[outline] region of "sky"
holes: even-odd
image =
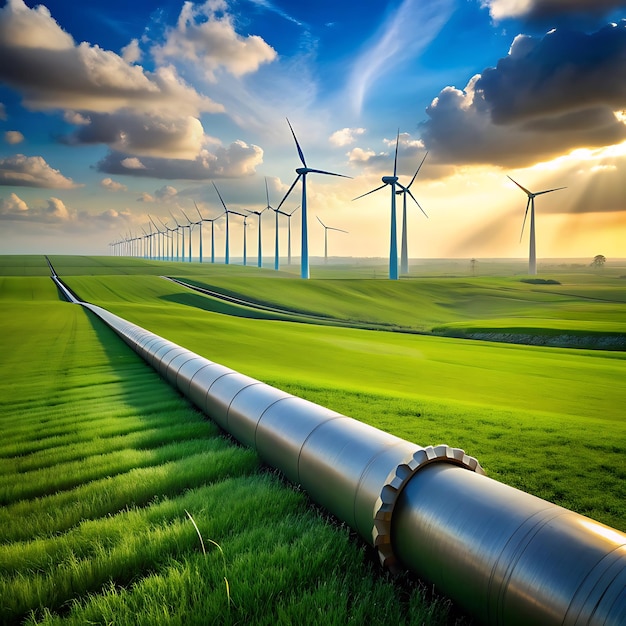
[[[388,187],[354,201],[393,173],[395,146],[399,180],[406,186],[427,156],[410,190],[425,213],[409,198],[407,209],[410,258],[523,258],[528,256],[528,223],[522,234],[527,197],[508,177],[534,192],[560,187],[566,188],[535,198],[538,258],[626,258],[626,0],[315,0],[208,0],[204,2],[93,0],[86,2],[9,0],[0,5],[0,254],[111,254],[114,242],[151,231],[150,219],[170,225],[198,217],[213,218],[223,212],[214,183],[229,209],[258,211],[266,207],[265,180],[273,207],[283,199],[301,165],[287,118],[293,127],[309,167],[339,173],[342,177],[311,174],[307,178],[310,255],[324,255],[324,230],[316,218],[347,233],[328,231],[328,252],[330,256],[385,257],[389,255],[391,201]],[[261,218],[265,262],[273,255],[274,215],[266,211]],[[243,217],[230,216],[231,255],[243,254]],[[259,220],[255,214],[247,219],[248,255],[255,257]],[[216,256],[224,256],[224,219],[216,221]],[[293,254],[299,255],[300,212],[292,218]],[[281,206],[289,213],[301,203],[299,184]],[[281,254],[286,254],[287,218],[280,217]],[[205,223],[205,257],[211,245]]]

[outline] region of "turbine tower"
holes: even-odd
[[[328,231],[331,230],[346,233],[348,233],[348,231],[332,227],[326,226],[319,217],[316,216],[319,223],[323,226],[324,230],[324,263],[327,264],[328,252]]]
[[[225,264],[228,265],[230,257],[229,246],[229,214],[233,214],[243,216],[241,217],[246,217],[245,215],[236,211],[231,210],[227,209],[225,204],[219,191],[214,182],[213,181],[213,185],[216,191],[224,209],[226,221],[225,238]]]
[[[520,243],[522,238],[529,207],[530,207],[530,232],[529,255],[529,268],[528,275],[537,275],[536,260],[535,224],[535,205],[534,200],[536,196],[549,193],[555,191],[565,189],[566,187],[555,188],[538,192],[532,192],[525,188],[510,177],[510,176],[506,176],[526,194],[528,198],[522,229],[520,236]]]
[[[398,181],[397,172],[397,160],[399,137],[399,129],[398,131],[395,151],[393,176],[383,176],[381,180],[384,184],[353,199],[356,200],[384,188],[385,186],[389,185],[391,189],[391,218],[390,241],[389,276],[390,280],[398,280],[398,274],[397,234],[396,217],[396,185]]]
[[[406,187],[398,183],[398,185],[401,189],[395,193],[404,195],[403,196],[402,234],[401,239],[401,250],[400,273],[405,275],[409,273],[408,258],[408,240],[407,217],[407,195],[410,195],[424,215],[428,218],[428,216],[422,208],[410,190],[410,188],[414,182],[429,152],[426,152],[412,179]]]
[[[302,210],[301,243],[301,279],[309,279],[308,229],[307,224],[307,207],[306,178],[308,173],[315,173],[350,178],[344,175],[322,170],[310,168],[307,166],[304,155],[296,137],[295,133],[288,119],[286,119],[292,133],[295,142],[299,157],[304,167],[296,168],[297,177],[279,204],[276,210],[279,210],[301,177],[302,179],[302,200],[301,204]]]
[[[243,265],[247,267],[247,228],[248,226],[247,222],[247,218],[250,216],[245,214],[243,222]]]

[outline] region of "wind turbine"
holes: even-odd
[[[289,120],[286,119],[292,133],[297,149],[299,156],[303,166],[296,169],[297,176],[289,189],[279,204],[276,210],[279,210],[301,177],[302,179],[302,200],[301,204],[302,210],[301,243],[301,278],[305,279],[309,278],[308,230],[307,223],[307,208],[306,177],[308,173],[315,173],[350,178],[344,175],[316,169],[310,168],[306,165],[305,158]]]
[[[265,180],[266,186],[266,194],[267,204],[265,210],[270,210],[274,211],[275,215],[275,250],[274,267],[275,271],[279,271],[279,214],[288,215],[280,210],[271,206],[269,200],[269,194],[267,184],[267,179]]]
[[[180,229],[182,236],[182,262],[186,261],[185,260],[185,230],[184,230],[187,226],[178,223],[177,219],[171,211],[169,211],[177,226],[177,230]],[[177,261],[179,257],[178,243],[179,243],[178,235],[178,231],[177,234]]]
[[[526,207],[522,229],[520,236],[520,243],[522,238],[524,229],[529,207],[530,207],[530,232],[529,255],[529,275],[537,275],[536,262],[535,220],[535,207],[534,200],[536,196],[549,193],[555,191],[565,189],[565,187],[550,189],[537,192],[532,192],[525,188],[514,180],[509,176],[506,176],[515,184],[528,196],[528,201]]]
[[[163,260],[163,251],[165,244],[164,238],[166,231],[161,231],[150,215],[148,213],[148,216],[158,233],[157,238],[157,256],[158,260]]]
[[[382,185],[361,195],[354,199],[358,199],[382,189],[388,184],[391,189],[391,221],[389,271],[389,278],[393,280],[398,280],[398,265],[397,242],[396,209],[396,186],[398,179],[397,174],[397,158],[399,138],[399,129],[398,131],[395,152],[393,176],[382,176]]]
[[[289,213],[280,212],[288,217],[288,265],[291,266],[291,218],[294,214],[301,206],[298,206]]]
[[[169,245],[169,252],[168,247],[167,241],[166,244],[166,248],[165,252],[168,260],[173,261],[173,238],[170,234],[168,236],[170,240]],[[168,232],[172,232],[177,231],[177,228],[170,228],[167,224],[162,221],[160,217],[156,217],[159,221],[166,230]]]
[[[345,233],[349,233],[347,231],[336,228],[330,227],[325,225],[320,218],[316,216],[319,223],[323,226],[324,230],[324,261],[325,265],[327,262],[328,238],[327,240],[328,230],[332,230]]]
[[[267,203],[266,207],[260,211],[253,210],[249,212],[258,216],[258,254],[257,265],[260,269],[262,266],[262,234],[261,230],[262,222],[262,213],[269,209],[273,209],[272,208],[269,203],[269,196],[267,184],[267,178],[265,178],[266,195]]]
[[[403,194],[403,200],[402,232],[401,249],[400,274],[408,274],[409,270],[408,265],[408,241],[407,218],[407,195],[410,195],[424,215],[428,218],[428,216],[411,192],[410,188],[414,182],[429,152],[426,152],[413,177],[406,187],[398,183],[401,188],[396,194]]]
[[[195,223],[191,221],[182,208],[180,209],[188,223],[189,224],[184,227],[189,229],[189,241],[188,246],[189,262],[192,263],[192,229]],[[184,249],[183,251],[183,257],[184,255]]]
[[[246,217],[245,215],[236,211],[231,210],[227,209],[227,208],[219,191],[214,182],[213,181],[213,185],[216,191],[221,202],[225,212],[226,224],[226,228],[225,232],[226,236],[225,247],[225,264],[229,265],[229,214],[234,214]]]

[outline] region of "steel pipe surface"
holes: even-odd
[[[311,497],[354,528],[368,542],[377,547],[382,563],[393,570],[404,566],[431,582],[463,608],[486,624],[511,625],[524,624],[614,626],[626,625],[626,535],[597,522],[485,477],[477,461],[460,450],[443,445],[423,448],[308,401],[290,395],[201,357],[126,321],[95,305],[80,303],[103,320],[207,415],[245,444],[255,448],[263,460],[306,489]],[[78,302],[69,291],[69,300]]]
[[[626,625],[626,535],[595,521],[483,476],[443,464],[433,464],[416,473],[399,495],[392,524],[392,540],[402,563],[419,573],[471,613],[487,624],[526,625],[533,624],[558,625],[597,624],[620,626]]]

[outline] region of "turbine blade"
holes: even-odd
[[[217,187],[214,182],[212,183],[224,208],[225,212],[228,212],[228,210]]]
[[[408,190],[411,186],[415,180],[426,158],[428,154],[428,152],[426,152],[413,177],[410,182],[406,188]]]
[[[316,216],[316,217],[319,222],[326,230],[327,227],[326,226],[318,216]]]
[[[330,230],[336,231],[344,233],[348,234],[347,233],[349,232],[338,228],[331,227],[327,227],[329,231]]]
[[[291,213],[285,215],[288,215],[289,217],[295,213],[299,208],[300,210],[300,205],[299,205],[294,209],[293,209]]]
[[[267,177],[265,177],[265,178],[266,198],[267,202],[266,208],[270,208],[269,195],[267,180]]]
[[[521,242],[527,217],[528,211],[531,201],[531,197],[529,196],[527,204],[525,213],[521,232],[520,237],[520,244]]]
[[[194,205],[199,216],[202,221],[204,219],[201,214],[198,207],[194,199]]]
[[[557,188],[541,191],[534,194],[535,196],[544,194],[559,190],[565,189],[567,187],[559,187],[561,188]]]
[[[298,174],[298,175],[283,198],[276,209],[274,209],[278,211],[285,201],[299,180],[302,174]]]
[[[407,186],[406,191],[409,195],[414,201],[423,214],[428,218],[428,216],[424,210],[414,196],[408,187]]]
[[[365,196],[375,192],[383,188],[388,184],[386,183],[382,185],[359,196],[354,198],[353,197],[353,201],[361,198]]]
[[[508,178],[528,195],[530,196],[533,195],[530,191],[518,183],[513,179],[509,176],[507,175]]]
[[[187,220],[189,224],[193,224],[192,223],[191,221],[182,208],[181,207],[181,212],[182,212],[184,216]]]
[[[398,145],[399,143],[399,130],[398,128],[397,137],[395,150],[394,165],[393,176],[396,177],[397,167]]]
[[[289,118],[286,118],[294,139],[300,159],[305,168],[306,167],[307,167],[305,160],[305,158],[296,136],[294,131],[288,119]]]
[[[340,177],[351,178],[353,178],[352,177],[341,174],[315,169],[308,169],[309,172],[317,173],[336,176]]]

